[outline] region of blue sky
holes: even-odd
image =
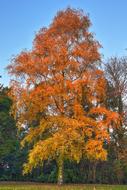
[[[101,49],[101,53],[103,53],[105,59],[111,56],[118,56],[127,55],[127,50],[126,52],[127,44],[127,0],[45,0],[47,1],[41,0],[0,0],[0,75],[2,75],[1,83],[8,86],[10,78],[4,68],[8,65],[12,56],[18,54],[21,50],[26,49],[30,49],[32,46],[32,42],[36,32],[43,26],[47,26],[51,23],[53,18],[58,10],[64,9],[69,6],[75,8],[83,9],[85,13],[89,13],[90,19],[92,23],[91,31],[95,34],[95,38],[102,44],[103,48]]]

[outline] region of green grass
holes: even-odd
[[[127,186],[125,185],[66,185],[60,186],[62,187],[56,185],[50,184],[46,184],[30,183],[2,183],[1,181],[0,186],[0,190],[127,190]]]

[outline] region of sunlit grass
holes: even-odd
[[[66,185],[60,186],[52,184],[47,184],[25,183],[0,183],[0,190],[127,190],[127,186],[123,185]]]

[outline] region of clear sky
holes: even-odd
[[[12,56],[18,54],[21,50],[26,49],[30,49],[32,46],[32,42],[36,32],[43,26],[47,26],[51,23],[53,18],[58,10],[64,9],[69,6],[75,8],[83,9],[85,13],[89,13],[90,18],[92,22],[92,26],[90,30],[95,33],[95,38],[101,43],[103,47],[101,51],[103,54],[105,59],[115,55],[120,56],[127,54],[126,47],[127,49],[127,0],[0,0],[0,75],[2,75],[1,83],[5,85],[9,85],[9,77],[6,72],[4,68],[8,65]]]

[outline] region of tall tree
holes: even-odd
[[[63,167],[64,159],[69,159],[79,161],[84,156],[93,160],[106,159],[107,152],[104,148],[103,144],[108,142],[109,140],[108,128],[111,127],[111,122],[118,123],[118,115],[110,111],[105,108],[103,102],[105,95],[105,80],[103,74],[103,72],[97,69],[97,62],[100,61],[100,55],[98,51],[100,47],[99,43],[94,39],[93,34],[89,32],[90,22],[89,18],[80,11],[68,8],[64,11],[58,12],[51,25],[47,28],[42,28],[36,36],[33,45],[33,50],[21,52],[20,55],[16,56],[8,67],[9,73],[16,77],[12,82],[12,95],[14,102],[13,108],[17,118],[19,126],[27,128],[26,132],[26,136],[22,142],[23,146],[26,143],[31,143],[32,147],[29,153],[28,161],[25,165],[25,172],[31,171],[45,160],[50,159],[56,159],[58,166],[58,182],[59,184],[63,183]]]
[[[6,155],[15,148],[14,147],[16,132],[15,122],[14,120],[9,114],[10,108],[12,103],[10,99],[7,95],[7,93],[8,89],[6,88],[2,88],[0,91],[0,159]]]
[[[116,166],[118,171],[117,173],[119,177],[121,172],[122,174],[123,172],[123,166],[124,168],[127,164],[127,128],[126,130],[127,122],[127,58],[125,57],[117,58],[119,57],[113,57],[109,59],[107,63],[105,63],[105,75],[107,79],[108,84],[107,93],[107,99],[106,103],[108,108],[119,113],[121,115],[122,119],[119,128],[115,128],[111,133],[111,142],[109,150],[113,152],[113,154],[111,154],[114,158],[113,162],[115,161],[117,165]],[[119,178],[118,181],[120,182]],[[117,163],[118,161],[118,165]]]
[[[19,147],[19,145],[17,137],[17,131],[16,124],[14,119],[10,113],[11,109],[12,101],[8,95],[9,89],[4,87],[2,86],[4,85],[0,85],[0,179],[4,179],[4,177],[8,178],[12,178],[13,173],[14,175],[14,171],[15,165],[12,170],[12,164],[13,166],[15,156]],[[13,164],[12,161],[12,159],[13,160]],[[5,175],[6,172],[6,177]],[[5,176],[2,176],[3,175]]]
[[[127,120],[126,122],[127,114],[127,74],[127,58],[125,57],[120,58],[114,57],[110,59],[109,59],[108,63],[105,64],[105,74],[108,82],[107,95],[107,107],[112,110],[118,112],[121,116],[123,118],[121,122],[121,127],[115,129],[113,133],[116,144],[118,144],[119,148],[120,151],[120,148],[122,152],[122,148],[125,153],[125,150],[124,144],[122,141],[124,140],[124,136],[126,136],[126,130]],[[120,155],[123,156],[123,155],[124,154]]]

